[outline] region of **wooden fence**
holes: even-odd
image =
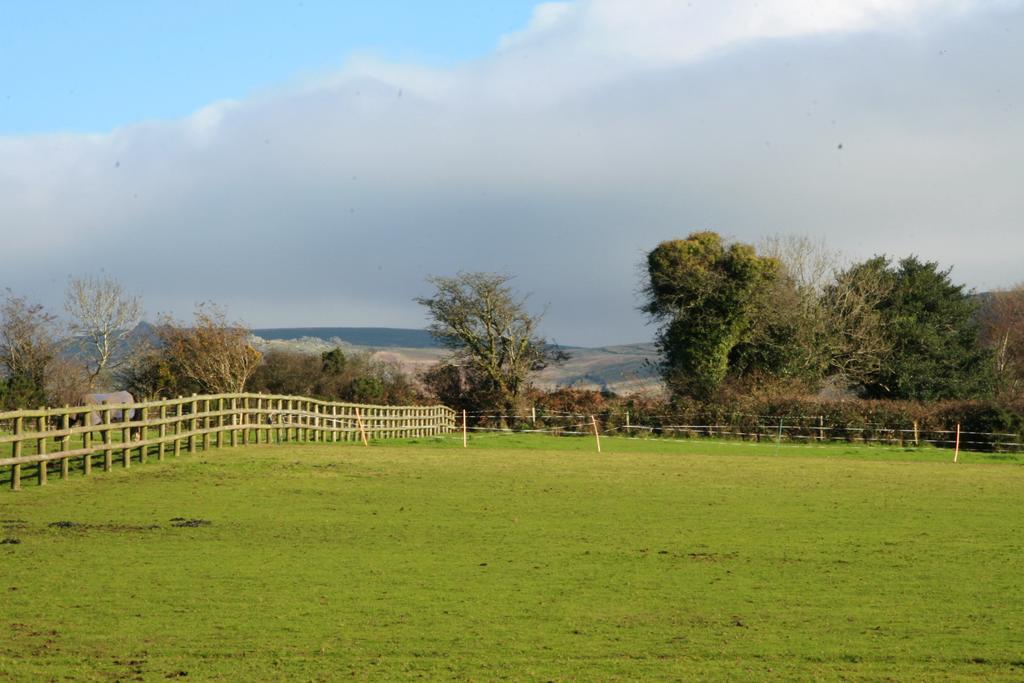
[[[241,393],[235,394],[202,395],[130,404],[113,404],[0,412],[0,453],[10,443],[10,457],[0,459],[0,470],[9,466],[11,489],[20,490],[24,466],[34,466],[39,485],[45,485],[51,469],[67,479],[73,460],[79,461],[83,474],[90,475],[96,458],[102,456],[102,468],[109,472],[116,457],[127,469],[134,461],[143,462],[152,457],[162,460],[169,454],[192,453],[217,447],[265,443],[354,441],[360,439],[409,438],[448,433],[455,428],[455,411],[443,406],[384,406],[331,402],[301,397]]]

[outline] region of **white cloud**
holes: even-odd
[[[543,2],[536,6],[528,26],[523,30],[508,34],[501,38],[498,46],[499,50],[506,50],[526,45],[540,38],[546,37],[566,27],[581,10],[581,5],[568,2]]]
[[[957,14],[982,4],[977,0],[633,0],[587,0],[575,4],[560,2],[539,4],[528,29],[502,39],[502,48],[530,49],[557,41],[554,47],[563,54],[574,52],[651,62],[674,63],[690,62],[727,47],[762,39],[788,38],[842,32],[853,32],[897,26],[903,27],[926,16]]]
[[[342,72],[236,102],[218,102],[178,122],[141,123],[103,135],[0,138],[0,283],[57,303],[67,275],[104,268],[145,293],[150,309],[186,313],[194,300],[217,299],[254,325],[418,325],[423,319],[411,297],[424,292],[423,276],[466,269],[509,270],[539,305],[550,302],[549,329],[563,343],[626,342],[650,336],[635,308],[636,262],[659,241],[708,227],[750,242],[777,231],[820,234],[855,256],[911,253],[957,266],[953,274],[980,288],[1017,281],[1024,240],[1018,233],[1024,202],[1016,186],[1024,141],[1023,13],[1018,3],[918,2],[685,2],[597,0],[541,5],[530,26],[483,60],[445,71],[361,59]]]

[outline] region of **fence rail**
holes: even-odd
[[[59,465],[61,478],[68,478],[72,459],[80,459],[83,474],[90,475],[96,457],[102,456],[102,468],[109,472],[117,455],[126,468],[135,460],[143,462],[154,455],[162,461],[168,453],[194,452],[217,447],[265,443],[354,441],[358,439],[411,438],[448,433],[455,428],[455,411],[443,406],[389,406],[331,402],[303,397],[239,393],[235,394],[199,395],[165,400],[0,412],[0,453],[9,443],[10,457],[0,457],[0,468],[9,467],[11,489],[20,490],[24,465],[34,466],[40,486],[47,483],[50,469]]]

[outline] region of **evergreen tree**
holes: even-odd
[[[890,347],[877,372],[860,386],[867,397],[924,400],[983,398],[990,395],[994,387],[994,370],[991,353],[980,346],[975,301],[962,285],[952,284],[949,269],[941,270],[936,262],[921,262],[914,256],[906,257],[893,266],[888,258],[879,256],[853,267],[852,271],[869,270],[887,281],[887,293],[877,305]]]

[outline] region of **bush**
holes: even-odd
[[[338,349],[320,355],[300,352],[275,350],[266,353],[261,364],[248,383],[247,388],[252,391],[276,394],[307,396],[327,400],[363,403],[402,405],[420,403],[424,398],[411,379],[397,363],[379,359],[367,353],[345,355]]]

